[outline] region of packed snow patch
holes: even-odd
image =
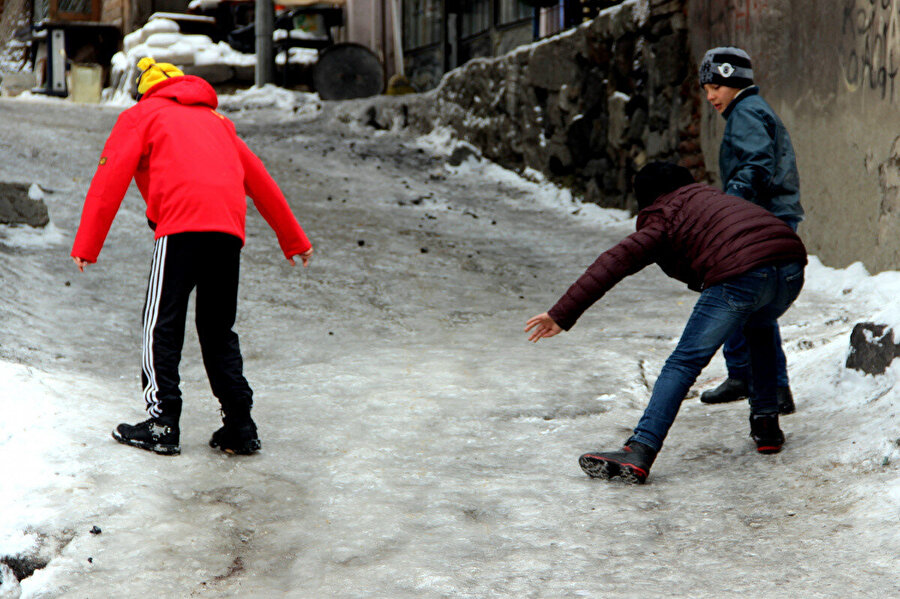
[[[313,118],[322,112],[322,102],[316,93],[292,91],[271,84],[267,84],[261,87],[254,86],[246,90],[241,90],[229,95],[220,95],[219,100],[219,109],[232,112],[270,108],[293,112]]]
[[[32,183],[28,191],[28,195],[31,200],[42,200],[44,197],[44,193],[38,184]]]
[[[599,226],[625,223],[633,218],[627,210],[601,207],[595,204],[584,202],[573,194],[571,190],[548,181],[542,173],[532,168],[526,168],[520,174],[487,160],[477,160],[474,156],[457,166],[445,166],[451,175],[463,178],[485,178],[493,180],[528,194],[535,204],[550,210],[561,210]],[[437,128],[428,134],[417,139],[419,146],[441,156],[448,156],[458,145],[466,143],[458,141],[448,129]],[[498,201],[506,201],[503,197]]]
[[[3,427],[0,431],[0,462],[8,466],[15,464],[15,468],[0,478],[0,555],[11,555],[31,549],[36,543],[35,535],[27,532],[38,520],[54,517],[59,507],[41,499],[44,489],[79,469],[80,465],[66,458],[64,439],[68,436],[63,425],[70,405],[61,396],[49,387],[50,375],[24,365],[0,361],[0,407],[4,416]],[[12,509],[23,502],[30,506],[28,510]]]
[[[47,226],[38,228],[22,225],[0,225],[0,245],[25,249],[55,248],[67,242],[66,234],[50,222]]]

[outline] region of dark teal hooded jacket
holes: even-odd
[[[765,208],[795,229],[805,214],[800,203],[799,178],[795,153],[787,130],[782,122],[765,100],[759,94],[759,87],[753,86],[742,91],[729,105],[723,113],[726,125],[720,150],[719,164],[723,187],[726,193],[743,198]]]

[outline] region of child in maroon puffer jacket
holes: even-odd
[[[669,275],[701,293],[676,348],[667,360],[655,384],[648,405],[633,434],[621,451],[587,453],[580,457],[580,465],[589,476],[603,478],[621,477],[630,482],[644,482],[688,390],[723,342],[736,331],[743,329],[750,347],[755,395],[751,400],[750,431],[760,453],[778,453],[785,439],[779,425],[775,386],[776,357],[774,351],[775,320],[789,307],[802,289],[806,251],[799,237],[781,220],[763,208],[705,185],[696,184],[688,169],[665,163],[650,163],[635,176],[634,186],[640,209],[636,232],[602,254],[548,312],[529,318],[524,331],[533,331],[528,339],[535,342],[571,328],[582,313],[622,279],[655,262]]]

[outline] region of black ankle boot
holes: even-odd
[[[210,447],[217,448],[226,453],[248,455],[261,450],[261,443],[258,437],[256,426],[248,412],[240,416],[228,415],[223,416],[223,426],[214,432],[209,442]]]
[[[643,443],[633,440],[629,440],[620,451],[589,453],[582,455],[579,460],[579,464],[585,473],[594,478],[610,479],[616,477],[622,478],[624,482],[633,483],[644,483],[657,454],[657,451]]]
[[[750,415],[751,437],[757,445],[757,452],[765,454],[779,453],[785,441],[784,435],[780,428],[779,423],[778,414],[767,414],[763,415]]]
[[[700,398],[701,402],[709,404],[715,404],[731,402],[746,399],[749,395],[749,382],[739,379],[728,378],[716,388],[712,390],[703,392]]]
[[[113,438],[120,443],[148,450],[163,455],[180,455],[180,447],[179,442],[180,432],[177,420],[160,418],[151,418],[135,425],[119,424],[112,434]]]
[[[796,410],[790,387],[785,386],[776,388],[776,396],[779,414],[784,415],[793,414]]]

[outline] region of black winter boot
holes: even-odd
[[[757,445],[757,452],[765,454],[779,453],[785,441],[784,433],[780,430],[778,414],[767,414],[763,415],[750,415],[751,437]]]
[[[716,388],[712,390],[703,392],[700,398],[701,402],[708,404],[715,404],[732,402],[748,398],[750,392],[748,382],[740,379],[728,378]]]
[[[776,388],[776,396],[779,414],[784,415],[793,414],[796,410],[790,387],[785,386]]]
[[[579,460],[579,464],[586,474],[593,478],[610,479],[618,476],[626,483],[644,483],[657,454],[657,451],[643,443],[633,440],[629,440],[620,451],[589,453],[582,455]]]
[[[151,418],[135,425],[131,425],[123,423],[118,425],[112,433],[113,438],[118,442],[154,452],[163,455],[180,455],[180,447],[179,442],[180,432],[177,420],[166,420],[158,418]]]
[[[248,413],[240,417],[225,415],[223,419],[224,426],[214,432],[209,442],[210,447],[217,448],[226,453],[248,455],[261,450],[261,443],[258,437],[256,425]]]

